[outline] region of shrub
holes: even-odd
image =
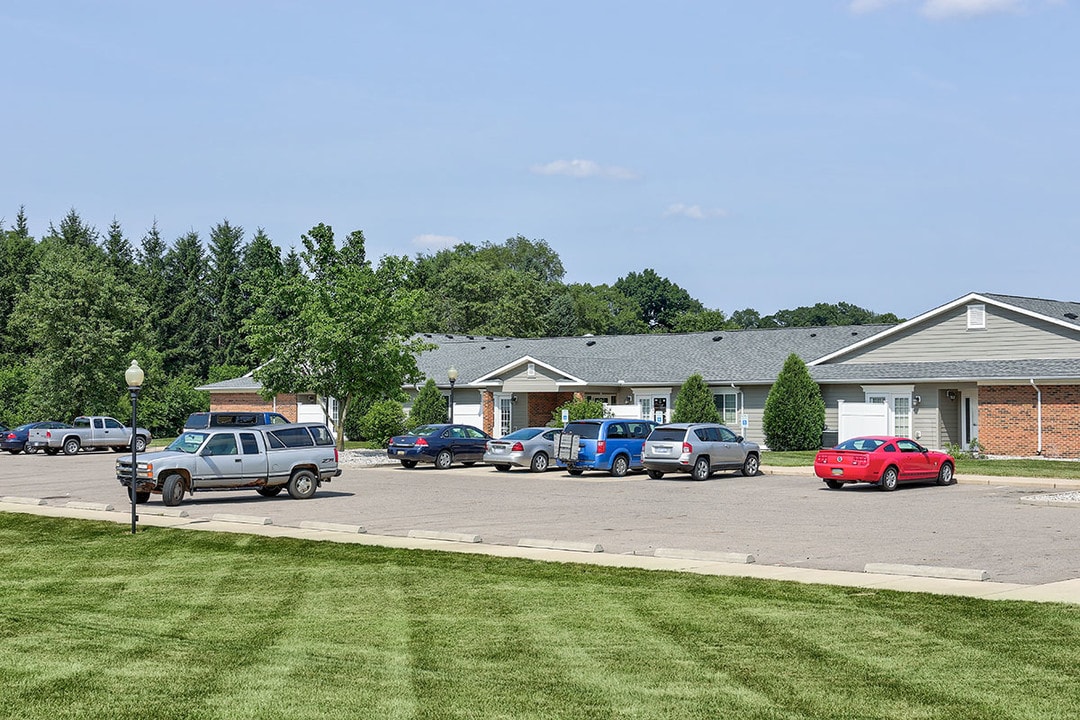
[[[366,440],[383,445],[387,444],[390,437],[403,433],[405,429],[405,413],[400,403],[394,400],[383,400],[374,403],[360,418],[360,434]]]
[[[714,400],[701,374],[695,373],[689,377],[680,389],[675,401],[673,417],[672,422],[700,422],[719,423],[721,419]]]
[[[448,416],[447,400],[438,388],[434,380],[429,378],[420,390],[414,402],[407,420],[407,427],[411,429],[426,424],[447,422]]]
[[[793,352],[788,357],[776,381],[771,388],[764,407],[763,426],[766,442],[771,451],[795,451],[816,449],[820,447],[825,417],[825,406],[818,386],[810,376],[805,363]]]
[[[564,404],[553,411],[551,425],[555,427],[563,427],[562,414],[563,409],[568,410],[570,421],[585,419],[611,417],[611,413],[605,409],[604,404],[600,401],[574,400]]]

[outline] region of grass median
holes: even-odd
[[[1080,706],[1080,614],[1074,606],[1005,602],[552,563],[146,527],[133,537],[117,525],[0,513],[0,716],[15,718],[380,718],[963,718],[1067,718]]]
[[[1071,479],[1080,479],[1080,462],[1065,460],[1053,460],[1037,458],[1007,459],[974,458],[963,456],[955,457],[957,474],[980,475],[1002,477],[1021,477]],[[762,453],[762,465],[777,467],[812,467],[817,451],[790,451],[784,452],[766,451]]]

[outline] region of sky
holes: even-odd
[[[517,235],[548,242],[565,264],[565,282],[599,285],[651,267],[712,309],[772,311],[838,301],[910,318],[974,291],[1076,301],[1080,229],[1080,25],[1076,0],[735,0],[644,2],[636,0],[394,2],[288,1],[5,0],[0,6],[0,58],[5,68],[1,117],[0,214],[8,228],[22,205],[37,238],[72,209],[103,233],[115,218],[135,245],[155,222],[167,242],[227,220],[250,236],[260,227],[285,250],[318,222],[330,224],[339,238],[362,229],[370,256],[430,254],[459,243],[499,243]]]

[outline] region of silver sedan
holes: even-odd
[[[488,440],[483,458],[484,463],[492,465],[499,471],[509,471],[511,467],[527,467],[534,472],[545,472],[554,456],[554,436],[560,432],[560,428],[530,427],[517,430],[498,439]]]

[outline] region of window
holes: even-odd
[[[986,329],[986,318],[985,305],[979,304],[967,305],[967,330],[978,329]]]
[[[729,429],[725,427],[719,428],[720,440],[724,442],[737,442],[737,437],[735,433]]]
[[[104,422],[106,428],[111,429],[122,429],[123,425],[116,420],[112,418],[106,418]]]
[[[607,439],[623,439],[629,437],[627,429],[625,425],[621,423],[613,423],[608,427],[606,435]]]
[[[93,418],[93,424],[94,428],[99,429],[104,429],[104,423],[101,418]]]
[[[728,424],[737,424],[738,420],[738,394],[735,390],[730,392],[714,393],[714,403],[723,423]]]
[[[464,428],[467,437],[473,439],[483,439],[487,437],[483,432],[475,428]]]
[[[327,427],[320,425],[313,425],[308,427],[314,437],[316,445],[321,446],[331,446],[335,444],[334,438]]]
[[[272,431],[269,435],[272,447],[287,447],[291,448],[302,447],[309,447],[314,445],[312,438],[306,427],[293,427]],[[275,444],[275,440],[281,444]]]
[[[240,435],[243,454],[248,455],[259,454],[259,446],[254,434],[250,433],[241,433]]]
[[[238,453],[235,435],[231,433],[224,433],[213,436],[207,443],[203,455],[237,455]]]

